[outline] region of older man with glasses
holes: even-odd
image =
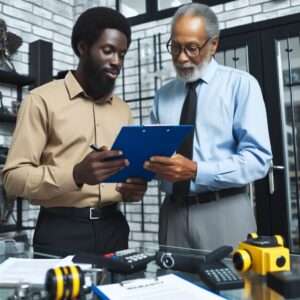
[[[272,157],[265,106],[260,87],[256,79],[246,72],[219,65],[213,58],[219,42],[219,24],[215,13],[206,5],[194,3],[180,7],[172,18],[171,37],[167,44],[167,49],[171,55],[178,77],[160,88],[156,93],[150,117],[152,123],[173,124],[194,124],[194,131],[187,138],[171,158],[154,156],[144,163],[144,167],[156,173],[161,180],[161,189],[167,194],[160,211],[159,230],[159,244],[205,249],[211,250],[222,245],[229,245],[236,247],[238,241],[244,240],[248,233],[256,231],[256,223],[253,210],[247,189],[249,183],[261,178],[267,174]]]

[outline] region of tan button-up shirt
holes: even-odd
[[[11,145],[5,166],[2,172],[4,186],[7,193],[27,198],[33,204],[39,204],[46,207],[78,207],[99,206],[122,201],[121,195],[115,191],[115,184],[102,183],[92,186],[84,184],[82,188],[78,188],[73,179],[73,166],[79,162],[91,151],[89,144],[94,143],[100,146],[104,145],[110,148],[123,125],[129,125],[133,123],[132,115],[129,106],[117,96],[112,95],[106,99],[93,100],[87,96],[71,72],[69,72],[64,80],[56,80],[30,91],[24,100],[18,114],[18,118]]]

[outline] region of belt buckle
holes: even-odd
[[[196,195],[190,195],[186,196],[186,205],[190,206],[195,205],[199,203],[198,196]]]
[[[99,219],[102,217],[94,217],[93,215],[93,211],[97,210],[97,209],[92,207],[91,209],[90,207],[89,215],[89,219]]]

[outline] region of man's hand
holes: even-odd
[[[94,185],[98,184],[104,181],[109,177],[113,175],[129,164],[129,160],[122,158],[116,158],[122,154],[122,152],[117,150],[108,150],[107,147],[103,146],[100,152],[93,151],[88,154],[81,162],[74,166],[73,172],[73,176],[75,183],[79,186],[83,184]],[[114,157],[114,160],[107,160]]]
[[[118,183],[115,190],[122,194],[124,201],[132,202],[136,202],[140,201],[143,197],[147,189],[147,183],[144,179],[138,178],[128,178],[125,183]]]
[[[160,156],[154,156],[149,159],[151,160],[144,163],[144,168],[155,173],[162,179],[164,179],[173,183],[179,181],[189,180],[193,180],[196,178],[197,170],[197,163],[179,154],[176,154],[171,157],[172,158]]]

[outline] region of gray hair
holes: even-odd
[[[206,26],[206,38],[209,39],[215,36],[219,36],[220,32],[218,19],[215,13],[206,5],[198,3],[190,3],[192,4],[187,4],[180,7],[175,13],[173,17],[171,25],[173,30],[174,26],[178,20],[182,17],[187,15],[204,18]]]

